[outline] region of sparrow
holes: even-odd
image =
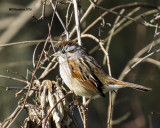
[[[59,64],[59,69],[60,75],[65,84],[67,85],[69,89],[73,91],[76,95],[83,96],[87,98],[94,98],[100,95],[104,97],[106,92],[117,89],[129,87],[135,89],[143,91],[148,91],[152,89],[141,85],[136,84],[122,81],[116,79],[106,74],[105,72],[95,59],[87,53],[85,48],[81,46],[76,42],[72,41],[63,41],[57,44],[58,51],[53,56],[57,56]]]

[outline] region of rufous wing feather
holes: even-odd
[[[69,64],[70,69],[72,74],[72,78],[73,77],[78,80],[81,84],[83,86],[87,89],[95,93],[95,94],[97,93],[102,96],[104,97],[105,96],[102,90],[101,86],[103,86],[103,85],[95,75],[88,71],[87,72],[87,67],[85,70],[86,72],[83,72],[81,68],[85,68],[85,66],[83,67],[79,67],[81,66],[76,65],[76,61],[79,61],[77,60],[73,61],[70,61]]]

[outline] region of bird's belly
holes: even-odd
[[[72,77],[70,70],[66,70],[70,68],[69,67],[67,68],[65,67],[69,65],[67,65],[63,64],[65,65],[61,65],[60,68],[60,73],[61,77],[66,85],[67,85],[69,89],[74,91],[76,95],[88,97],[87,98],[93,97],[95,94],[96,96],[95,92],[92,91],[88,89],[81,83],[75,78]]]
[[[115,90],[120,88],[124,88],[124,86],[122,85],[110,84],[112,85],[108,85],[104,87],[104,89],[105,87],[104,92],[112,91],[110,90]]]

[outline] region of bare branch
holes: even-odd
[[[90,13],[94,7],[93,3],[92,5],[91,3],[90,5],[82,17],[80,21],[81,24],[87,17]],[[75,32],[76,31],[76,27],[74,27],[71,32],[69,36],[71,38]],[[96,4],[98,0],[94,0],[94,1]]]
[[[129,72],[140,63],[147,58],[156,53],[160,51],[160,49],[157,50],[153,52],[152,52],[144,57],[142,58],[129,68],[125,73],[125,75],[129,73],[127,72]]]
[[[117,119],[112,121],[112,125],[116,125],[126,120],[131,114],[132,113],[128,112],[126,114],[121,117]]]
[[[120,16],[117,16],[117,17],[110,32],[110,33],[106,47],[106,50],[108,53],[110,45],[111,41],[111,40],[113,36],[114,30],[115,32],[116,25],[118,22],[120,18]],[[103,66],[105,64],[107,57],[108,56],[104,56],[103,62]],[[124,13],[125,10],[123,8],[120,13],[120,14]]]
[[[80,23],[79,18],[80,20],[80,15],[78,9],[77,0],[73,0],[74,8],[75,20],[77,33],[78,40],[78,44],[81,45],[82,45],[81,38],[81,32],[80,27]]]
[[[115,30],[115,32],[113,33],[113,36],[114,36],[119,33],[119,32],[122,31],[123,29],[132,23],[133,23],[132,21],[129,21],[120,26],[119,28]],[[138,20],[139,18],[141,18],[141,15],[146,16],[152,14],[158,11],[157,10],[151,10],[151,11],[149,11],[137,16],[134,19]],[[92,49],[91,51],[88,52],[91,54],[99,48],[99,45],[98,45]],[[107,37],[104,39],[104,42],[107,42],[107,41],[109,37]],[[82,32],[82,34],[84,33]],[[92,24],[93,25],[93,24]],[[93,26],[92,27],[93,27]]]
[[[120,5],[113,8],[107,10],[100,16],[89,25],[88,26],[82,33],[83,34],[87,32],[89,30],[97,23],[102,19],[100,18],[106,16],[111,10],[111,12],[114,11],[114,12],[120,9],[129,9],[137,7],[144,7],[153,9],[157,9],[156,12],[158,11],[158,7],[157,6],[153,6],[148,4],[142,3],[133,3],[125,5]],[[131,22],[134,21],[136,21],[136,19],[132,19],[134,20],[131,20]]]
[[[13,77],[2,75],[0,75],[0,78],[5,78],[14,80],[27,84],[27,81],[19,79]]]
[[[150,47],[150,44],[147,45],[147,46],[142,49],[129,61],[126,66],[123,70],[120,76],[119,77],[120,81],[121,80],[125,77],[126,74],[124,73],[130,69],[130,65],[134,64],[132,62],[135,58],[139,58],[146,52],[147,52]],[[160,44],[160,40],[158,38],[158,41],[157,39],[153,45],[153,47],[159,44]],[[152,43],[152,42],[151,41],[151,43]],[[129,72],[128,71],[128,73],[129,73]]]
[[[69,34],[61,18],[54,5],[52,1],[53,0],[50,0],[50,2],[52,6],[52,7],[56,14],[62,26],[65,31],[66,37],[68,41],[69,39]]]
[[[107,116],[108,114],[107,124],[108,128],[112,128],[112,119],[113,107],[112,106],[114,102],[112,100],[112,93],[113,92],[109,91],[109,103],[108,112]],[[106,51],[108,54],[109,48],[111,41],[115,28],[115,24],[119,21],[120,17],[121,16],[117,16],[116,20],[115,21],[112,29],[110,34],[108,42],[106,47]],[[107,62],[108,72],[109,70],[109,75],[112,76],[111,71],[110,62],[109,55],[106,55]],[[123,8],[120,13],[121,15],[124,11],[124,10]]]

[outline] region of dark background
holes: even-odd
[[[113,126],[113,128],[160,128],[160,85],[159,87],[160,79],[160,67],[154,65],[146,62],[140,64],[135,68],[126,76],[124,80],[127,81],[137,83],[154,89],[150,92],[143,93],[132,89],[120,89],[117,94],[113,116],[113,121],[121,117],[127,113],[129,113],[128,118],[123,121],[119,124]],[[112,38],[111,45],[109,50],[111,69],[113,77],[118,78],[120,74],[128,62],[136,53],[148,44],[153,41],[155,29],[144,26],[136,23],[132,23],[132,24],[123,29],[122,31]],[[19,78],[18,76],[13,74],[14,73],[7,72],[7,70],[17,72],[25,77],[28,69],[33,69],[32,62],[32,56],[36,43],[31,44],[16,45],[5,47],[0,47],[0,74],[14,77]],[[0,45],[4,43],[6,44],[15,42],[35,40],[46,39],[48,34],[48,28],[47,24],[49,20],[50,21],[52,13],[52,9],[47,6],[46,16],[48,17],[44,20],[37,21],[31,16],[29,19],[14,36],[7,41],[0,40]],[[26,8],[33,0],[24,1],[20,0],[0,0],[0,39],[9,26],[9,25],[15,21],[8,18],[16,18],[22,11],[9,11],[9,8]],[[106,94],[106,98],[101,98],[93,100],[89,105],[89,128],[105,128],[106,126],[108,105],[108,94]],[[0,123],[11,114],[16,107],[18,101],[22,95],[15,97],[15,90],[7,91],[2,87],[0,89]],[[52,30],[52,36],[53,40],[59,40],[60,36],[63,31],[63,29],[56,16],[54,19]],[[113,7],[119,5],[135,2],[137,2],[133,0],[126,0],[120,1],[116,0],[114,1],[110,0],[107,1],[103,0],[100,5],[108,9]],[[0,76],[0,85],[8,87],[24,87],[25,84],[13,80],[2,78]],[[98,9],[94,9],[82,25],[82,30],[101,14],[103,11]],[[85,38],[82,40],[84,48],[85,46],[88,52],[98,44],[91,39]],[[100,50],[97,50],[91,54],[102,66],[104,53]],[[12,127],[16,128],[20,127],[23,123],[26,113],[27,112],[23,111],[15,122]],[[58,7],[58,11],[64,22],[67,5],[63,5],[59,4]],[[112,14],[109,14],[104,18],[105,22],[113,25],[114,21],[117,16]],[[108,32],[112,28],[106,25],[103,29],[103,32],[100,38],[103,39],[108,36]],[[98,37],[98,33],[100,22],[95,26],[88,32]],[[54,81],[58,74],[58,66],[56,69],[46,77]],[[86,10],[89,4],[88,0],[82,0],[82,13]],[[159,0],[147,0],[145,1],[139,1],[150,3],[154,5],[159,5]],[[151,57],[159,61],[160,61],[160,53],[158,53],[154,55]],[[138,15],[146,11],[152,9],[142,9],[134,15]],[[40,17],[41,13],[41,9],[39,9],[33,16]],[[70,31],[74,24],[74,16],[69,29]],[[37,56],[40,54],[42,46],[38,48]],[[31,7],[32,11],[27,11],[24,13],[32,13],[35,7]],[[147,20],[150,20],[153,16],[153,14],[146,17]],[[108,72],[105,64],[103,67],[106,72]],[[126,10],[125,14],[126,13],[132,10]],[[13,30],[18,26],[16,26],[11,29]],[[143,18],[139,20],[143,22]],[[154,48],[158,50],[158,46]],[[160,37],[157,35],[156,39]],[[76,33],[73,38],[76,37]],[[36,75],[39,76],[38,72]],[[31,73],[28,74],[31,76]]]

